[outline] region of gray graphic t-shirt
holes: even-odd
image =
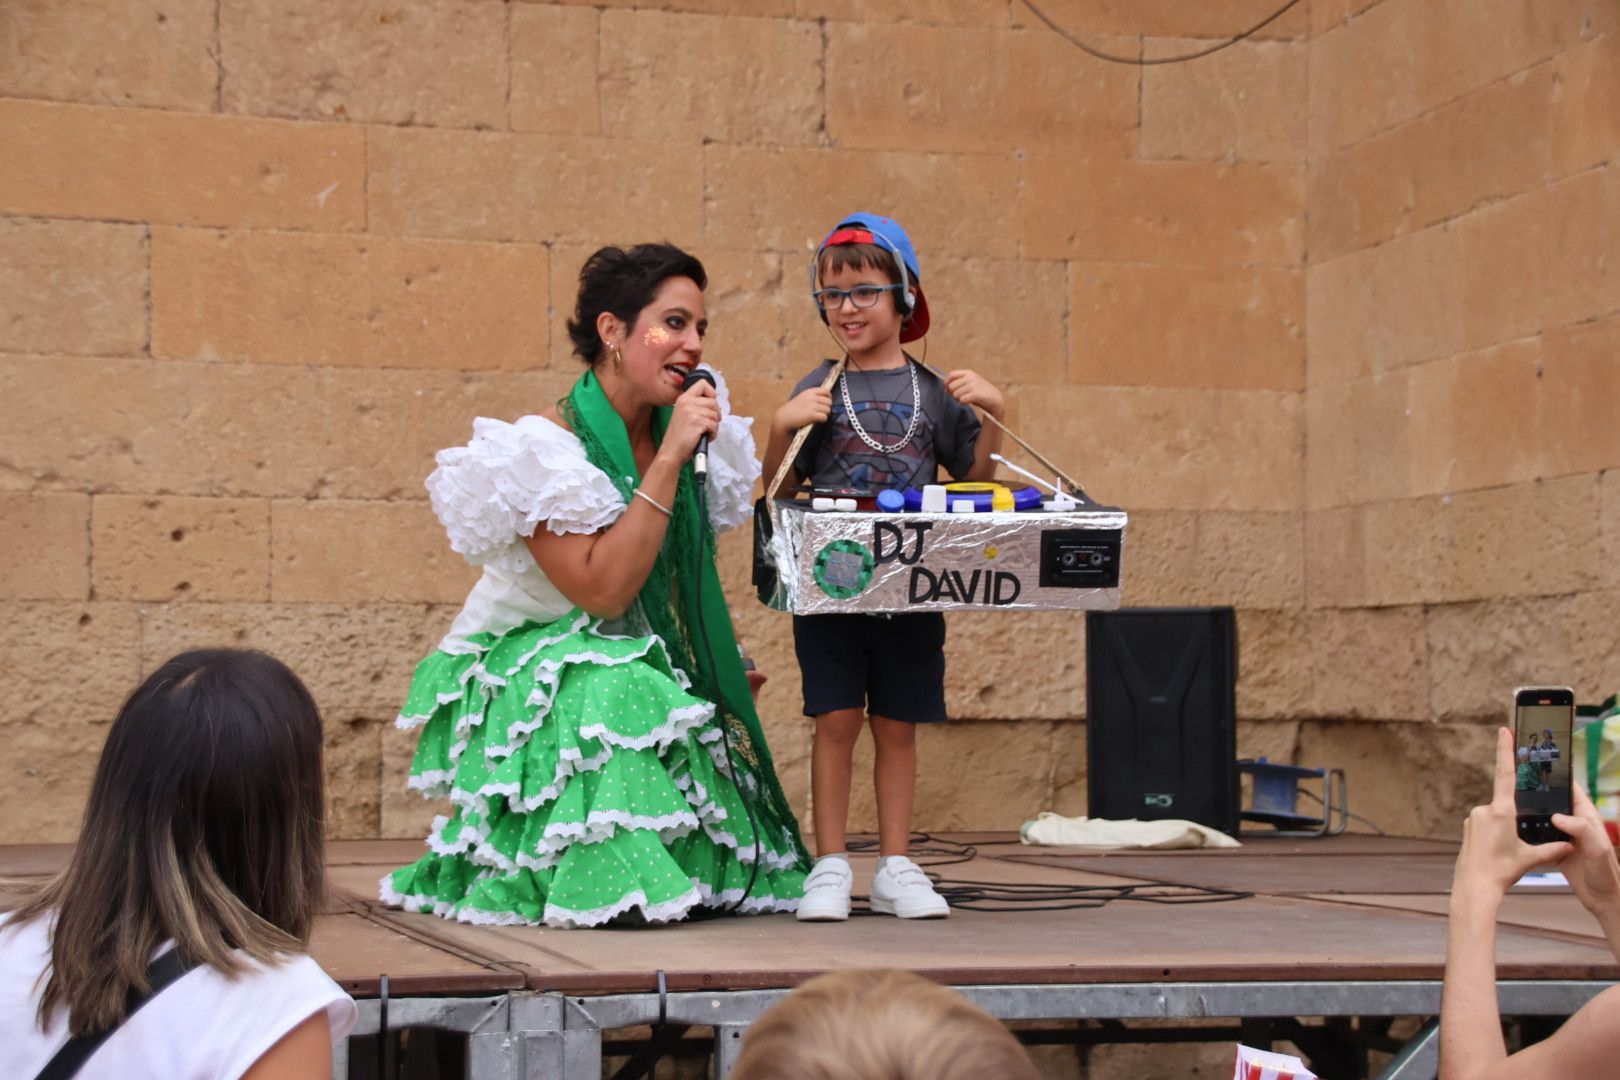
[[[830,419],[812,430],[794,463],[796,471],[819,488],[900,489],[936,482],[938,468],[943,467],[953,478],[960,479],[971,469],[981,424],[971,407],[962,405],[947,392],[939,378],[917,366],[921,413],[910,442],[892,453],[879,453],[859,438],[848,421],[841,388],[846,379],[859,424],[877,443],[891,447],[904,436],[912,420],[913,395],[908,366],[869,372],[848,367],[833,388]],[[834,361],[826,360],[796,384],[793,395],[823,383]]]

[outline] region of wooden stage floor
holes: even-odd
[[[1256,838],[1231,851],[1143,853],[1024,847],[1009,833],[981,833],[939,838],[975,848],[972,859],[934,867],[944,879],[1018,886],[1191,886],[1239,890],[1253,895],[1211,903],[1167,904],[1120,900],[1081,910],[1023,911],[956,910],[948,920],[908,922],[876,915],[841,924],[799,924],[790,916],[753,916],[650,928],[577,931],[520,927],[478,927],[390,910],[375,900],[378,878],[418,855],[420,840],[336,842],[330,846],[331,901],[315,932],[311,953],[331,975],[359,998],[375,996],[386,973],[392,996],[495,995],[524,990],[582,995],[648,992],[664,971],[669,990],[748,990],[791,986],[819,972],[850,967],[896,967],[915,970],[952,985],[1439,980],[1443,970],[1445,910],[1455,846],[1433,841],[1351,835],[1310,841]],[[1517,889],[1504,906],[1497,947],[1500,978],[1526,980],[1614,980],[1620,973],[1595,924],[1566,888]],[[67,845],[0,846],[0,908],[22,881],[50,873],[63,863]],[[855,855],[856,892],[865,891],[873,868],[871,856]]]

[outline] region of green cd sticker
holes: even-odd
[[[871,582],[875,564],[873,553],[860,542],[849,539],[839,539],[827,543],[815,557],[813,575],[816,582],[827,595],[836,599],[848,599],[860,594]]]

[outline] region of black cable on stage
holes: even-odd
[[[1289,0],[1271,14],[1234,37],[1197,51],[1173,56],[1152,58],[1130,57],[1107,53],[1089,45],[1058,24],[1030,0],[1019,1],[1050,29],[1076,48],[1099,60],[1132,66],[1150,66],[1180,63],[1201,58],[1230,47],[1250,37],[1280,17],[1298,4],[1301,0]]]
[[[929,875],[936,890],[956,910],[1015,913],[1096,909],[1118,902],[1152,903],[1171,906],[1228,902],[1251,898],[1251,892],[1197,886],[1150,883],[1127,885],[1077,885],[1065,883],[1012,883],[959,880]],[[850,914],[865,916],[879,914],[868,908],[854,908]],[[868,896],[854,896],[854,900],[869,901]]]
[[[1215,903],[1250,898],[1251,892],[1196,886],[1151,884],[1133,885],[1091,885],[980,882],[967,880],[939,879],[936,888],[955,908],[982,911],[1055,911],[1099,908],[1115,902],[1140,902],[1170,905]]]
[[[924,868],[953,865],[972,861],[977,855],[977,848],[970,844],[938,838],[929,833],[913,831],[908,842],[909,854],[930,860],[918,865]],[[845,849],[852,854],[879,851],[878,840],[861,838],[848,841]]]
[[[1011,913],[1095,909],[1120,901],[1171,905],[1227,902],[1253,897],[1251,892],[1187,885],[1148,883],[1132,885],[1078,885],[1067,883],[990,882],[946,877],[929,871],[935,868],[970,862],[978,856],[976,845],[940,838],[925,832],[912,832],[910,839],[910,855],[927,862],[917,863],[953,909]],[[876,851],[879,842],[864,838],[850,841],[847,848],[851,853]],[[854,908],[851,915],[877,915],[868,908]],[[869,901],[868,896],[853,896],[852,900]]]

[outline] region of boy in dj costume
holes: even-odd
[[[902,345],[925,336],[930,318],[915,250],[903,227],[890,218],[861,212],[845,217],[819,246],[811,271],[812,293],[823,318],[848,360],[832,389],[822,389],[834,361],[824,361],[804,377],[773,419],[763,475],[773,478],[797,429],[817,424],[792,463],[789,483],[809,479],[816,488],[901,489],[934,483],[941,466],[956,480],[989,479],[1000,444],[1000,428],[981,428],[974,406],[1001,420],[1005,406],[1001,391],[973,371],[954,370],[941,379],[903,352]],[[805,714],[815,719],[812,778],[817,859],[796,916],[803,921],[836,921],[848,918],[853,880],[845,846],[854,745],[869,723],[875,740],[875,780],[882,857],[871,890],[872,909],[906,918],[945,917],[950,909],[918,867],[907,858],[916,776],[916,724],[944,720],[944,618],[938,611],[890,616],[852,613],[794,617],[795,647],[802,671]]]

